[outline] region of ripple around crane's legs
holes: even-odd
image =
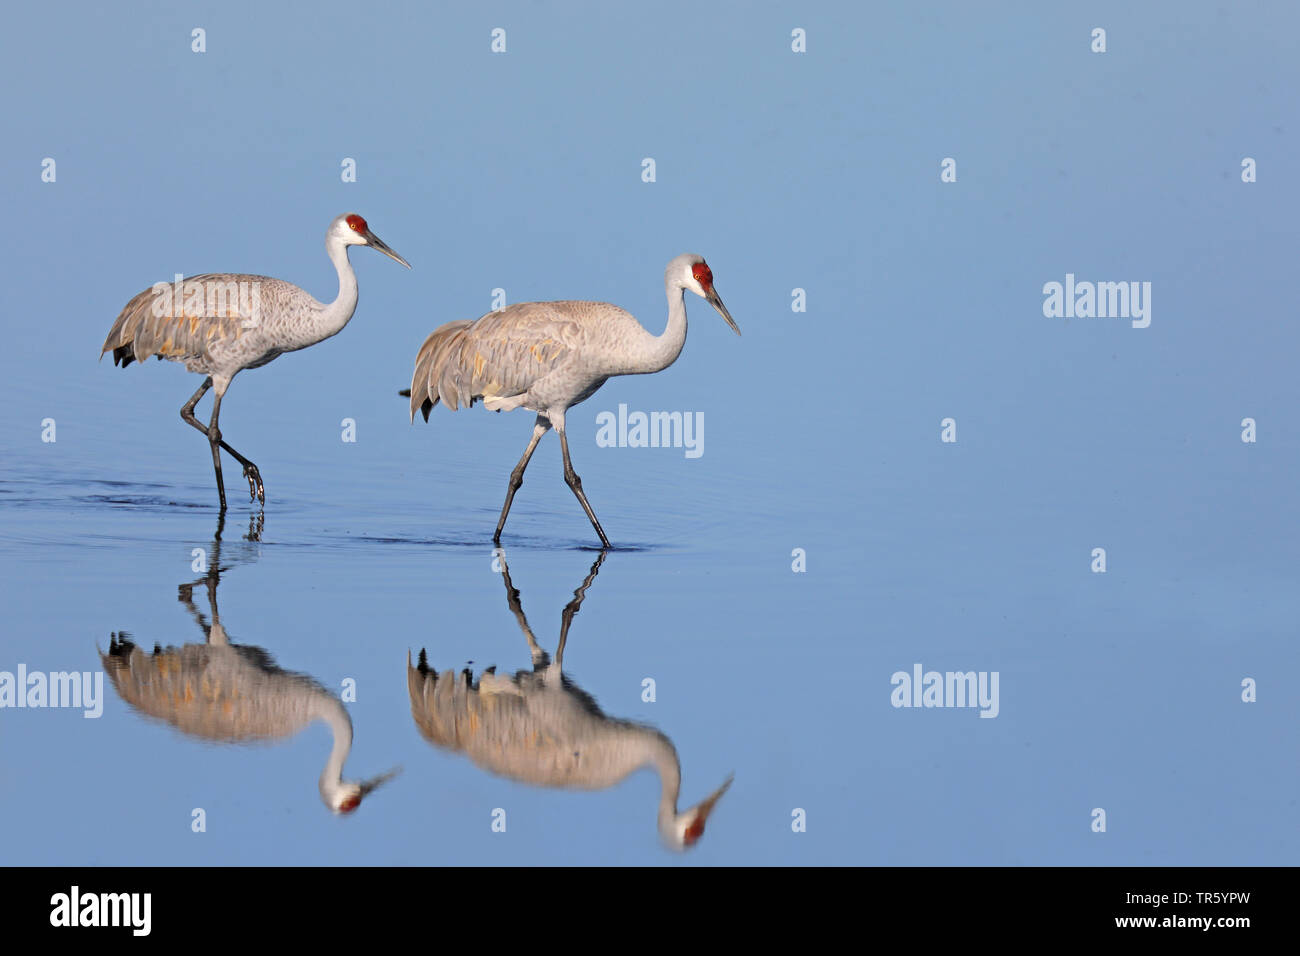
[[[607,549],[598,544],[572,539],[558,539],[535,536],[522,536],[496,545],[488,537],[481,540],[445,537],[388,535],[348,535],[345,540],[352,542],[363,542],[367,544],[409,546],[424,548],[463,550],[494,550],[498,548],[508,551],[567,551],[596,553],[603,550],[618,553],[648,553],[670,549],[670,545],[645,543],[615,544]]]

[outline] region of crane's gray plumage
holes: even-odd
[[[510,410],[524,404],[539,412],[581,390],[579,383],[590,384],[589,395],[610,375],[618,373],[604,359],[621,350],[624,343],[646,332],[627,311],[606,303],[579,301],[524,302],[487,314],[475,321],[461,320],[445,324],[429,336],[417,354],[412,391],[412,420],[418,407],[425,419],[439,400],[453,411],[481,400],[488,410]]]
[[[701,836],[708,814],[730,784],[730,779],[707,799],[679,814],[680,766],[674,744],[654,727],[606,716],[593,698],[562,673],[562,660],[569,627],[605,556],[603,550],[563,614],[561,634],[553,662],[540,647],[525,617],[503,556],[499,558],[510,607],[527,639],[533,659],[533,671],[520,671],[512,677],[485,670],[475,683],[469,670],[439,672],[428,665],[426,650],[421,650],[417,666],[407,656],[407,677],[412,716],[422,736],[438,747],[465,754],[473,763],[494,774],[538,786],[593,790],[609,788],[643,766],[653,768],[660,776],[661,792],[658,819],[660,834],[669,845],[679,849],[693,844]]]
[[[259,309],[265,313],[258,322],[239,312],[238,295],[226,297],[227,312],[223,315],[185,315],[184,301],[158,315],[159,294],[152,288],[143,291],[127,303],[108,334],[101,352],[113,351],[114,364],[123,366],[152,357],[182,362],[190,371],[230,380],[240,370],[263,366],[280,354],[313,344],[314,319],[327,307],[304,290],[288,282],[264,276],[241,274],[203,274],[183,279],[184,287],[207,287],[247,288],[254,283],[259,291]]]
[[[409,264],[374,235],[362,217],[345,213],[332,222],[326,234],[326,250],[339,275],[339,293],[332,303],[323,303],[290,282],[258,275],[214,273],[192,276],[171,287],[163,282],[134,296],[120,313],[101,348],[101,356],[112,350],[114,364],[124,367],[152,356],[183,363],[189,371],[207,376],[201,386],[180,411],[184,421],[206,434],[210,443],[222,512],[227,508],[219,453],[222,448],[242,463],[250,488],[250,497],[265,501],[264,487],[257,466],[221,439],[218,423],[220,403],[234,376],[240,371],[263,366],[282,354],[302,349],[339,333],[355,312],[358,294],[356,278],[346,252],[353,245],[369,245],[409,268]],[[205,427],[193,416],[194,407],[210,387],[216,390],[210,424]]]
[[[286,671],[277,666],[269,653],[260,647],[231,644],[219,619],[215,594],[219,578],[219,540],[209,574],[199,581],[207,585],[212,617],[210,626],[192,602],[192,585],[182,585],[180,597],[206,634],[207,643],[155,648],[150,654],[137,647],[125,633],[112,635],[108,652],[99,652],[103,668],[122,700],[144,715],[166,722],[183,733],[212,741],[231,743],[269,741],[294,735],[316,721],[325,722],[333,736],[333,747],[318,782],[322,799],[335,813],[355,810],[363,797],[393,775],[394,771],[364,782],[343,781],[341,774],[353,743],[353,726],[341,700],[308,675]]]
[[[560,436],[566,478],[606,548],[608,541],[585,496],[569,456],[564,418],[566,410],[591,396],[610,376],[654,373],[674,363],[684,345],[687,327],[684,294],[688,289],[709,301],[737,334],[741,332],[714,289],[712,273],[702,257],[686,253],[669,262],[665,272],[665,289],[670,312],[664,334],[653,336],[628,312],[609,303],[584,301],[529,302],[512,305],[474,320],[457,320],[443,325],[426,338],[417,353],[410,394],[411,419],[420,410],[425,420],[440,401],[453,411],[482,401],[487,410],[507,411],[522,407],[538,412],[532,439],[512,474],[506,499],[493,540],[498,542],[515,493],[538,441],[553,426]]]
[[[122,699],[137,710],[166,722],[185,733],[215,741],[238,742],[292,736],[330,710],[346,721],[342,704],[312,678],[280,669],[266,650],[251,646],[233,645],[215,637],[212,645],[187,644],[180,647],[156,648],[152,654],[145,653],[125,635],[113,637],[109,651],[100,655],[102,664]]]

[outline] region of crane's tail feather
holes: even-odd
[[[135,360],[134,348],[129,342],[128,344],[113,348],[113,356],[114,366],[127,367]],[[101,351],[101,358],[107,352],[107,348]]]
[[[101,356],[112,350],[115,364],[125,368],[135,361],[142,362],[151,356],[184,362],[204,356],[211,342],[234,342],[246,332],[244,320],[238,312],[228,308],[225,314],[202,314],[207,302],[193,314],[186,310],[191,308],[189,301],[173,307],[169,299],[160,298],[154,286],[139,293],[128,302],[115,321],[101,349]],[[188,280],[196,282],[211,277],[195,276]]]
[[[412,422],[418,409],[426,422],[439,400],[452,410],[472,403],[472,396],[461,380],[454,362],[449,361],[467,328],[473,323],[469,320],[457,320],[443,325],[428,336],[417,353],[410,392],[410,413]]]

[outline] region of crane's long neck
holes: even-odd
[[[646,350],[636,371],[646,373],[657,372],[671,365],[679,356],[686,340],[687,328],[687,320],[683,288],[674,284],[669,284],[666,289],[668,305],[668,321],[664,332],[659,337],[650,336],[650,347]]]
[[[339,283],[339,291],[335,300],[324,307],[311,331],[314,337],[312,341],[304,344],[313,344],[336,334],[344,328],[353,316],[358,300],[358,287],[356,277],[348,257],[348,247],[341,242],[337,242],[332,239],[327,242],[327,252],[338,273]]]
[[[329,757],[320,777],[319,785],[323,797],[334,792],[341,786],[343,767],[352,747],[353,731],[351,720],[341,702],[335,697],[323,692],[313,696],[312,717],[322,720],[328,725],[333,737],[333,746]]]
[[[661,791],[658,812],[658,821],[661,832],[670,827],[677,816],[677,803],[679,798],[681,777],[679,760],[674,747],[665,737],[656,733],[655,738],[651,745],[651,761],[660,779]]]

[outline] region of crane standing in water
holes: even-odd
[[[712,272],[701,256],[686,253],[670,261],[665,272],[665,289],[670,312],[664,334],[654,337],[628,312],[609,303],[581,301],[528,302],[512,305],[474,320],[459,320],[443,324],[426,339],[417,353],[410,395],[412,421],[418,409],[427,421],[431,410],[440,401],[453,411],[481,400],[488,410],[507,411],[522,407],[538,412],[531,439],[511,474],[506,498],[493,539],[497,544],[528,463],[544,433],[554,426],[560,439],[565,481],[577,498],[605,548],[611,546],[589,502],[571,462],[565,427],[566,410],[590,397],[610,376],[659,372],[673,363],[681,352],[688,331],[684,295],[687,289],[706,299],[739,336],[740,331],[714,288]]]
[[[184,421],[208,436],[222,511],[227,510],[220,455],[222,448],[241,464],[250,489],[250,498],[265,502],[265,491],[258,467],[223,440],[218,424],[221,402],[234,376],[241,370],[261,367],[285,352],[306,348],[340,332],[353,316],[358,298],[357,280],[348,258],[348,246],[368,245],[410,269],[409,263],[374,235],[363,218],[353,213],[335,217],[326,234],[326,250],[339,275],[339,293],[333,302],[324,304],[296,285],[270,277],[239,274],[206,274],[190,277],[174,288],[162,282],[134,296],[120,313],[104,343],[100,356],[112,349],[114,364],[124,367],[151,356],[185,363],[189,371],[205,375],[204,382],[179,412]],[[216,388],[211,418],[206,428],[194,415],[194,408],[209,388]]]
[[[673,849],[691,848],[702,836],[708,816],[731,783],[731,778],[704,800],[683,812],[677,810],[682,772],[676,750],[670,739],[653,727],[606,716],[593,698],[563,675],[562,664],[569,628],[606,555],[603,550],[562,614],[561,631],[553,662],[538,644],[527,621],[503,555],[499,556],[508,602],[532,654],[533,672],[519,671],[513,678],[495,674],[495,667],[483,672],[475,685],[469,670],[438,672],[428,665],[426,651],[421,649],[416,667],[407,655],[408,690],[413,718],[422,735],[438,747],[463,752],[476,764],[498,775],[539,786],[594,790],[613,786],[641,767],[652,767],[660,777],[658,827],[662,840]]]

